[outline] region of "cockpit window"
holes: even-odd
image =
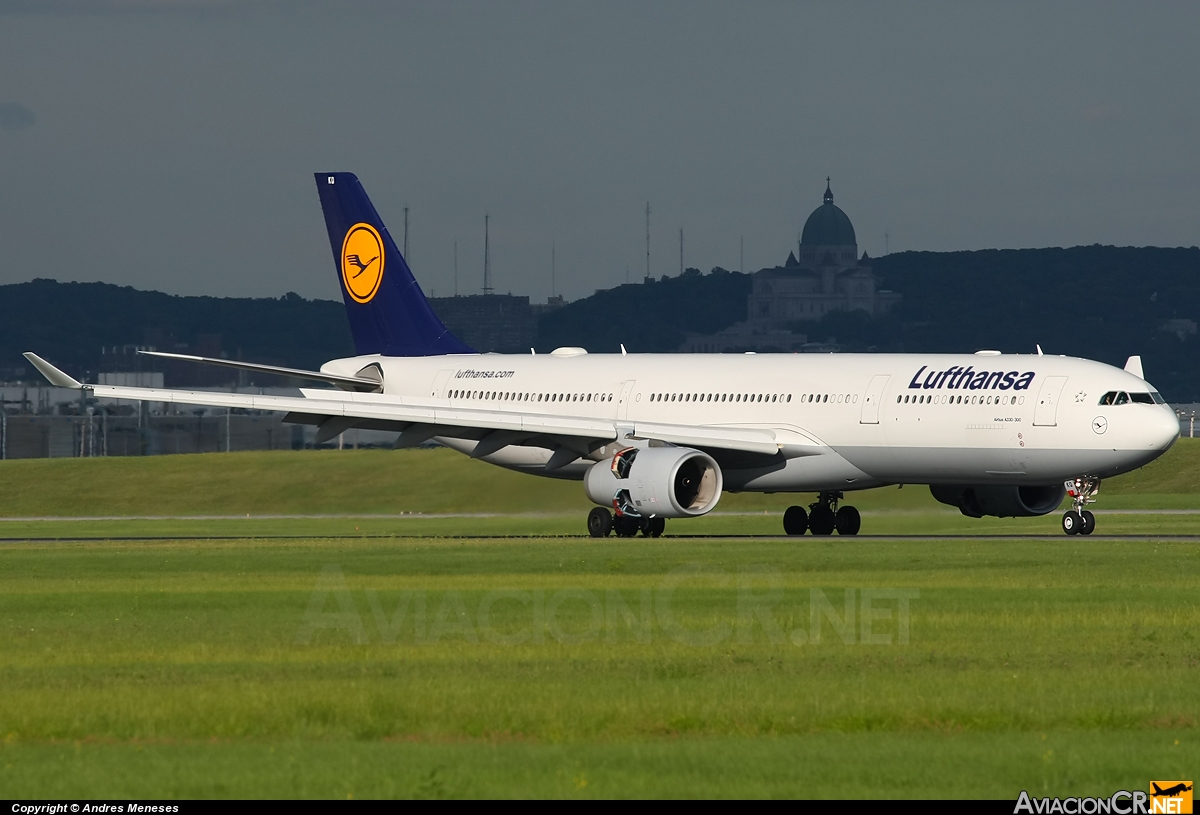
[[[1111,391],[1104,394],[1099,401],[1100,406],[1121,405],[1129,403],[1150,404],[1167,404],[1159,392],[1141,393],[1135,392],[1131,393]]]

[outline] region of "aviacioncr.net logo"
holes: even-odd
[[[341,270],[345,289],[357,303],[369,303],[378,291],[383,276],[385,257],[381,236],[374,227],[366,223],[357,223],[348,230],[344,240],[341,258]]]
[[[1021,791],[1013,815],[1127,815],[1190,815],[1193,810],[1192,794],[1193,786],[1192,781],[1152,781],[1149,792],[1121,790],[1107,797],[1051,798],[1033,798],[1025,791]]]

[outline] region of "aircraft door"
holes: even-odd
[[[438,372],[431,389],[431,397],[437,397],[444,396],[444,391],[449,380],[454,371],[450,369],[446,369]]]
[[[627,380],[623,385],[617,406],[617,419],[626,421],[628,412],[629,404],[635,384],[635,380]]]
[[[1057,426],[1056,415],[1061,393],[1068,378],[1063,376],[1053,376],[1046,379],[1041,388],[1036,405],[1033,424],[1037,426]]]
[[[860,424],[878,424],[880,404],[885,387],[890,379],[890,375],[876,375],[872,379],[865,394],[860,419]]]

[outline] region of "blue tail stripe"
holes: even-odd
[[[356,176],[351,173],[316,173],[315,177],[339,280],[357,353],[361,355],[378,354],[388,356],[422,356],[477,353],[450,332],[433,311],[407,264]],[[351,248],[359,245],[377,249],[378,261],[365,260],[377,253],[369,251],[352,252]]]

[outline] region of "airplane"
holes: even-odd
[[[152,355],[285,376],[325,384],[290,397],[82,384],[31,352],[24,355],[54,386],[80,389],[94,397],[286,412],[285,422],[315,425],[318,444],[354,427],[397,431],[397,449],[435,441],[475,459],[538,476],[578,480],[595,505],[585,524],[590,536],[660,536],[667,520],[700,517],[714,510],[724,492],[816,493],[815,503],[789,506],[782,520],[786,535],[857,535],[861,514],[844,500],[846,493],[888,485],[927,484],[934,498],[968,516],[1033,517],[1053,512],[1070,496],[1061,526],[1068,535],[1091,534],[1097,521],[1086,505],[1094,502],[1102,479],[1140,468],[1168,450],[1181,433],[1175,413],[1143,376],[1140,357],[1131,357],[1124,370],[1087,359],[1038,354],[1015,355],[986,350],[968,354],[671,354],[590,353],[581,347],[563,347],[544,354],[479,354],[452,334],[437,317],[356,175],[339,172],[314,175],[357,355],[327,362],[315,371],[159,352]]]
[[[1183,792],[1189,791],[1194,788],[1185,782],[1179,783],[1165,789],[1160,788],[1156,783],[1152,782],[1153,791],[1151,792],[1151,796],[1156,797],[1174,797]]]

